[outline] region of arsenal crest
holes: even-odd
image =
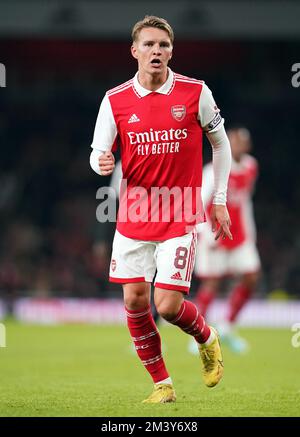
[[[173,117],[176,121],[181,121],[185,118],[186,114],[186,107],[183,105],[176,105],[171,107],[171,113]]]

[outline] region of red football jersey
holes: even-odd
[[[199,101],[204,82],[174,74],[172,84],[167,94],[152,92],[142,98],[134,86],[134,82],[130,81],[112,90],[107,93],[110,102],[118,133],[115,144],[120,146],[123,177],[127,184],[127,189],[120,189],[120,203],[117,226],[118,232],[130,238],[160,241],[186,234],[197,223],[204,221],[204,216],[201,199],[202,165],[202,128],[198,119]],[[170,199],[170,210],[166,211],[169,202],[164,202],[153,188],[167,187],[173,194],[164,196],[165,201]],[[141,191],[135,188],[141,186]]]

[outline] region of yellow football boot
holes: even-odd
[[[154,390],[150,396],[146,399],[141,402],[143,403],[162,403],[175,402],[176,400],[176,396],[175,391],[172,385],[170,384],[158,384],[154,386]]]
[[[211,330],[215,333],[216,337],[210,345],[198,344],[199,351],[203,366],[203,378],[206,386],[210,387],[214,387],[219,382],[223,375],[223,362],[220,344],[219,336],[217,332],[214,328],[210,327]]]

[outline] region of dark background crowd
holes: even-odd
[[[120,289],[114,284],[109,284],[107,280],[114,223],[102,224],[96,221],[96,209],[99,203],[95,193],[100,186],[109,184],[110,180],[96,175],[89,166],[90,146],[100,103],[105,91],[127,80],[135,74],[136,66],[130,54],[130,40],[112,39],[107,41],[48,38],[2,38],[0,40],[0,61],[6,65],[6,88],[0,88],[0,290],[2,295],[102,297],[110,295]],[[212,90],[225,121],[225,127],[238,123],[244,124],[251,132],[254,146],[253,154],[259,161],[260,173],[254,198],[255,214],[258,231],[258,246],[262,261],[263,272],[258,293],[263,297],[280,288],[293,297],[300,297],[300,239],[299,118],[300,88],[294,88],[291,83],[293,64],[300,60],[300,41],[256,41],[184,40],[175,40],[174,57],[170,66],[174,71],[204,80]],[[205,142],[204,153],[205,161],[211,158],[210,144]]]

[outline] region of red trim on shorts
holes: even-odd
[[[181,286],[170,284],[168,284],[156,282],[155,285],[155,287],[158,287],[163,289],[170,290],[180,291],[184,293],[189,293],[189,287],[185,286]]]
[[[147,282],[144,277],[128,278],[117,278],[109,276],[109,282],[121,283],[125,284],[126,283],[132,283],[143,282]]]

